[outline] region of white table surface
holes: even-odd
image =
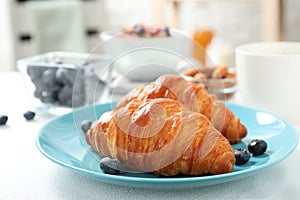
[[[48,115],[37,115],[34,121],[26,121],[23,117],[24,112],[31,109],[25,91],[23,83],[20,76],[17,72],[2,72],[0,75],[0,114],[4,114],[8,115],[9,119],[6,126],[0,126],[0,199],[6,200],[11,199],[74,199],[153,199],[215,199],[268,199],[277,200],[286,199],[295,200],[300,199],[300,161],[299,159],[300,149],[299,145],[293,153],[286,159],[278,164],[239,180],[211,186],[189,189],[147,189],[133,188],[108,184],[85,177],[62,167],[52,162],[43,156],[38,150],[35,144],[35,138],[38,131],[47,121],[53,117]],[[299,126],[295,128],[300,132]]]

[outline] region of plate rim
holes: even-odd
[[[90,107],[100,107],[106,105],[112,105],[112,103],[96,104],[75,109],[69,113],[58,116],[53,118],[43,125],[36,136],[35,141],[36,146],[41,153],[47,158],[53,162],[61,166],[73,171],[90,177],[97,180],[114,183],[120,185],[124,182],[139,187],[145,188],[144,184],[148,185],[159,184],[157,183],[164,184],[164,186],[160,185],[157,187],[162,188],[174,188],[174,184],[197,184],[193,186],[190,185],[186,187],[198,187],[212,185],[231,181],[239,179],[257,172],[270,167],[280,162],[288,157],[296,148],[298,144],[299,137],[297,132],[293,126],[286,121],[269,112],[245,106],[227,102],[226,105],[230,108],[234,107],[239,109],[255,111],[256,112],[262,112],[270,114],[274,116],[279,120],[283,122],[286,126],[284,130],[292,133],[295,140],[292,146],[289,146],[288,150],[274,159],[269,160],[264,164],[243,170],[235,171],[229,173],[206,176],[168,177],[143,177],[125,176],[106,174],[100,171],[98,172],[68,164],[56,158],[44,149],[40,141],[42,135],[45,129],[51,124],[63,118],[73,114],[75,110],[80,112],[80,110],[88,109]],[[211,184],[209,183],[217,181],[219,182]],[[203,183],[203,181],[207,181],[207,184]],[[165,184],[173,184],[169,186]],[[182,186],[177,188],[183,188]]]

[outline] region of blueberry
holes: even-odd
[[[81,127],[82,131],[85,133],[90,129],[93,123],[92,121],[88,120],[84,120],[83,122],[82,120]]]
[[[28,75],[29,75],[33,82],[35,82],[35,80],[37,80],[41,79],[41,77],[43,73],[46,69],[46,67],[44,67],[37,65],[28,65],[27,70]]]
[[[241,148],[235,150],[235,156],[236,160],[235,164],[237,165],[241,165],[245,164],[249,161],[251,156],[250,152],[246,149],[239,149]]]
[[[166,35],[167,36],[171,36],[170,31],[168,27],[166,27],[165,26],[164,31]]]
[[[68,85],[64,85],[60,91],[59,92],[57,97],[58,97],[59,104],[65,106],[71,107],[72,105],[72,95],[73,89],[72,87]]]
[[[76,78],[77,74],[79,71],[78,68],[77,70],[75,65],[74,68],[68,69],[67,68],[67,73],[65,73],[65,77],[68,83],[69,83],[72,87],[74,83]],[[83,69],[82,71],[79,72],[84,73],[83,72]]]
[[[33,120],[35,116],[35,113],[31,111],[28,111],[24,113],[23,116],[24,116],[26,120]]]
[[[66,74],[68,73],[68,70],[63,68],[59,68],[56,72],[55,76],[55,80],[57,83],[62,85],[67,84]]]
[[[74,84],[72,94],[72,106],[75,107],[81,106],[85,104],[86,100],[86,89],[90,89],[91,88],[86,88],[85,83],[86,85],[86,78],[84,72],[85,71],[79,70],[77,75],[76,78],[77,79],[75,83]],[[89,94],[93,94],[91,93],[89,92]]]
[[[103,173],[117,175],[122,173],[121,170],[122,166],[121,162],[117,159],[112,158],[108,157],[105,157],[101,159],[100,163],[100,167],[103,172]]]
[[[57,69],[55,68],[50,68],[46,70],[45,70],[42,75],[42,81],[46,84],[54,82],[55,78],[55,76]]]
[[[267,147],[267,143],[263,140],[257,139],[252,140],[248,145],[248,148],[249,152],[253,154],[253,156],[257,156],[261,155],[266,151]]]
[[[58,92],[56,91],[43,91],[42,94],[41,98],[40,98],[43,103],[56,103],[58,100]]]
[[[8,116],[6,115],[0,115],[0,125],[5,125],[8,119]]]
[[[135,34],[139,36],[143,36],[145,33],[145,29],[141,27],[135,27],[134,31],[135,29]]]

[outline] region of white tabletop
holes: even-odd
[[[53,117],[48,115],[37,115],[33,121],[26,121],[23,117],[23,113],[31,108],[26,97],[26,93],[20,75],[16,72],[2,73],[0,75],[0,114],[4,114],[8,115],[9,119],[6,126],[0,126],[0,199],[40,199],[117,199],[203,199],[207,200],[212,199],[277,199],[279,200],[288,198],[292,200],[300,199],[300,164],[299,159],[300,149],[299,145],[293,153],[288,158],[276,165],[239,180],[211,186],[189,189],[147,189],[133,188],[113,185],[90,179],[57,165],[46,158],[37,150],[35,143],[35,138],[38,131],[47,121]],[[300,132],[299,125],[297,129]]]

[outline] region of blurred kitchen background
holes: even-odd
[[[101,42],[99,35],[102,31],[106,30],[129,27],[139,23],[167,26],[179,28],[192,38],[197,31],[209,30],[214,34],[208,52],[213,60],[217,63],[234,65],[233,60],[233,50],[236,45],[243,43],[258,41],[272,41],[277,40],[300,41],[300,0],[294,0],[122,0],[30,0],[0,0],[0,71],[15,70],[18,59],[52,51],[62,51],[86,53],[91,52],[94,47]]]

